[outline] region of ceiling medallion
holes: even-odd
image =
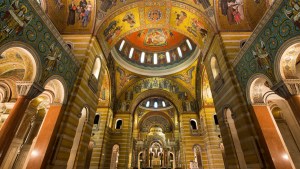
[[[150,10],[148,14],[148,19],[153,22],[157,22],[157,21],[161,20],[162,16],[162,12],[158,9],[152,9],[154,10]]]

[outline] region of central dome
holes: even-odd
[[[146,29],[144,30],[138,31],[131,34],[127,35],[124,39],[127,43],[139,50],[147,52],[163,52],[168,51],[177,47],[180,46],[183,41],[187,39],[186,36],[183,35],[177,32],[168,30],[166,29]]]
[[[165,75],[177,72],[185,68],[191,64],[195,60],[199,50],[194,42],[184,35],[173,30],[157,28],[151,29],[146,29],[135,32],[130,34],[126,36],[117,43],[112,51],[113,57],[122,65],[132,71],[139,74],[148,75]],[[152,74],[157,73],[159,74]]]

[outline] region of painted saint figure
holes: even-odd
[[[255,50],[252,50],[252,53],[256,60],[257,60],[259,68],[267,71],[268,74],[272,74],[271,64],[271,60],[268,52],[267,51],[267,50],[263,41],[261,40],[259,44],[258,42],[255,46]]]
[[[134,27],[134,26],[136,22],[135,19],[135,15],[134,17],[133,13],[129,12],[123,17],[122,21],[125,22],[126,22],[131,26],[129,27]]]
[[[77,9],[76,4],[75,6],[74,0],[72,0],[71,4],[69,6],[69,12],[67,24],[70,25],[74,25],[75,23],[75,13]]]
[[[57,62],[59,62],[62,56],[62,52],[55,46],[55,43],[53,43],[50,47],[50,51],[46,58],[47,59],[46,64],[46,70],[49,71],[53,71],[57,65]]]
[[[221,11],[222,15],[227,16],[228,23],[231,24],[240,24],[242,20],[244,20],[243,0],[221,0],[220,3]]]
[[[176,11],[176,25],[179,26],[180,26],[180,25],[187,17],[187,16],[186,12],[182,11],[179,12],[181,13],[177,13]]]

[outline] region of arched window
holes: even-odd
[[[121,129],[122,125],[122,123],[123,123],[121,119],[118,119],[116,122],[115,128],[117,129]]]
[[[199,145],[195,145],[193,149],[194,153],[194,160],[197,164],[199,169],[200,169],[204,168],[202,166],[202,160],[201,151],[201,147]]]
[[[217,114],[214,114],[213,116],[215,125],[219,125],[218,118],[217,119]]]
[[[101,62],[99,57],[98,56],[95,60],[95,63],[94,64],[92,73],[97,80],[98,80],[100,74],[101,66]]]
[[[98,127],[100,116],[99,114],[96,114],[95,119],[94,117],[93,129],[96,130],[98,129]]]
[[[219,80],[221,77],[221,73],[219,65],[217,60],[215,56],[214,55],[211,59],[211,68],[214,80]]]
[[[67,165],[67,168],[73,168],[77,154],[78,149],[79,147],[82,134],[85,123],[87,121],[88,113],[88,109],[85,107],[84,107],[81,112],[81,116],[78,123],[74,139],[69,158]]]
[[[110,169],[117,169],[118,162],[119,150],[119,145],[115,144],[117,145],[114,145],[112,149],[112,153],[111,160]]]
[[[97,114],[94,119],[94,124],[97,124],[98,126],[100,116],[98,115],[100,114]]]
[[[197,123],[195,119],[192,119],[191,118],[190,123],[192,130],[197,130],[198,126],[197,128]]]

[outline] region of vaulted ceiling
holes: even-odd
[[[260,0],[58,0],[49,0],[44,2],[44,9],[58,30],[63,34],[92,34],[96,36],[103,52],[108,60],[110,56],[114,58],[115,78],[115,88],[117,97],[126,100],[125,94],[131,91],[141,90],[141,92],[145,90],[143,83],[150,79],[150,83],[154,84],[157,79],[159,84],[164,81],[169,81],[188,95],[191,100],[196,99],[196,77],[201,75],[196,74],[198,68],[198,61],[201,55],[207,51],[214,37],[219,33],[223,44],[224,50],[227,54],[227,60],[231,61],[240,49],[240,41],[246,40],[261,18],[268,7],[268,2]],[[105,88],[109,88],[110,83],[104,82]],[[157,89],[165,90],[167,89],[158,85]],[[110,79],[106,77],[106,82]]]

